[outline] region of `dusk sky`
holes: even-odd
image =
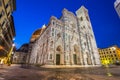
[[[13,14],[14,18],[14,22],[16,31],[15,43],[18,49],[22,44],[27,43],[29,43],[32,33],[37,29],[41,28],[43,24],[47,25],[49,21],[51,16],[55,16],[58,18],[60,18],[62,16],[62,12],[63,8],[65,8],[74,13],[78,9],[83,5],[88,9],[90,18],[91,20],[92,25],[96,40],[98,48],[105,48],[114,45],[118,45],[120,48],[120,19],[117,14],[114,8],[114,4],[115,0],[16,0],[16,10]]]

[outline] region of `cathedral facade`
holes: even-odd
[[[52,16],[48,25],[46,27],[45,25],[40,29],[37,30],[39,37],[38,36],[35,40],[34,38],[34,42],[32,46],[30,56],[29,63],[33,64],[54,65],[74,65],[87,66],[91,65],[93,66],[100,65],[100,61],[95,39],[90,20],[88,13],[88,10],[83,6],[82,6],[76,11],[76,15],[66,9],[63,9],[62,14],[62,15],[59,20],[56,17]]]

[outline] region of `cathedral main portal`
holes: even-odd
[[[56,65],[58,65],[63,64],[62,60],[63,62],[62,55],[63,55],[62,52],[62,47],[60,46],[59,45],[56,49]]]
[[[56,54],[56,65],[60,65],[60,54]]]

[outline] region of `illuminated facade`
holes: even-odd
[[[4,57],[7,57],[12,48],[13,41],[14,35],[15,37],[15,32],[14,23],[12,15],[13,11],[16,9],[15,0],[0,0],[0,59]]]
[[[120,62],[120,48],[116,47],[116,52],[119,60]]]
[[[117,47],[117,46],[114,46],[110,47],[102,49],[98,49],[100,56],[101,64],[104,64],[102,65],[107,64],[113,64],[117,62],[115,61],[120,61],[120,48]]]
[[[59,19],[53,16],[50,19],[50,21],[48,25],[46,27],[45,25],[40,29],[37,30],[39,35],[32,35],[31,41],[32,39],[34,43],[31,48],[30,55],[29,63],[33,64],[54,65],[72,65],[89,66],[96,66],[100,65],[99,53],[98,52],[96,44],[95,39],[93,32],[91,23],[89,18],[88,11],[83,5],[81,8],[76,11],[76,16],[71,12],[66,9],[63,9],[61,18]],[[35,32],[36,34],[36,31]],[[38,36],[40,37],[37,37]]]
[[[32,47],[40,36],[45,29],[46,28],[40,28],[42,29],[38,29],[32,34],[29,45],[28,52],[27,56],[26,63],[29,63],[30,62],[30,58],[32,49]]]
[[[119,16],[120,19],[120,0],[116,0],[114,3],[114,7],[116,11]]]
[[[16,51],[13,55],[13,58],[12,63],[26,63],[26,59],[27,57],[29,44],[24,44],[17,50]]]

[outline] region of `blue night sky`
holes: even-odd
[[[39,28],[44,24],[46,24],[47,25],[51,16],[55,16],[59,19],[62,14],[62,9],[65,8],[74,13],[78,9],[83,5],[89,10],[89,14],[93,28],[93,29],[95,36],[98,48],[103,48],[111,46],[116,44],[117,45],[120,47],[120,19],[117,14],[114,8],[114,4],[115,0],[16,0],[16,11],[13,13],[15,26],[16,32],[15,43],[18,49],[22,44],[27,43],[29,43],[30,38],[32,34],[35,30]]]

